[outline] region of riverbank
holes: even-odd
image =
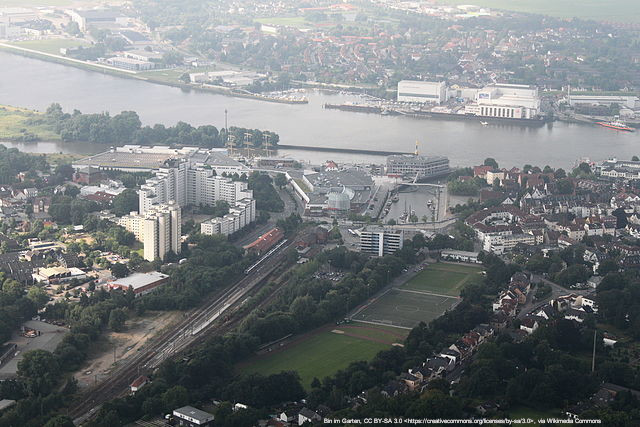
[[[308,103],[308,99],[291,99],[284,97],[272,97],[265,95],[248,92],[222,86],[210,85],[202,85],[196,86],[188,83],[174,82],[163,79],[159,79],[148,76],[140,76],[137,72],[118,68],[102,64],[97,64],[40,51],[21,47],[5,43],[0,43],[0,50],[10,53],[60,64],[74,67],[89,71],[112,75],[118,77],[138,80],[160,85],[180,88],[184,90],[190,90],[208,92],[233,97],[251,99],[267,102],[290,104],[304,104]]]

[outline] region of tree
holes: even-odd
[[[499,166],[497,162],[494,158],[486,158],[483,163],[483,165],[488,166],[490,166],[495,169],[499,169]]]
[[[277,174],[275,178],[274,179],[274,184],[281,188],[285,187],[287,184],[287,180],[285,174]]]
[[[125,322],[127,318],[126,310],[119,308],[111,310],[109,317],[109,328],[115,332],[121,332],[124,328]]]
[[[44,427],[74,427],[74,423],[73,422],[69,417],[62,415],[57,415],[52,418],[45,424],[44,423]]]
[[[57,360],[53,354],[44,350],[33,350],[25,353],[22,359],[18,363],[18,376],[23,379],[30,395],[32,396],[49,394],[52,390],[59,377],[60,372],[60,368]]]
[[[572,181],[568,179],[562,179],[557,182],[557,189],[560,194],[572,194],[574,189]]]
[[[634,161],[640,161],[640,158],[638,156],[634,155],[631,160]]]
[[[110,269],[111,273],[117,278],[120,278],[128,276],[130,272],[129,271],[128,267],[124,264],[120,263],[113,263],[115,264],[111,264]]]
[[[44,305],[48,302],[49,298],[45,291],[43,289],[36,286],[32,286],[27,293],[27,298],[31,300],[38,308],[44,307]]]
[[[126,189],[121,193],[116,196],[113,200],[112,207],[112,211],[115,215],[120,216],[128,214],[133,211],[139,211],[139,199],[138,195],[136,191],[132,189]]]

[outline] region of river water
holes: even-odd
[[[136,110],[144,124],[162,123],[169,126],[181,120],[196,125],[209,124],[224,127],[224,110],[228,110],[229,125],[272,130],[278,133],[282,144],[413,152],[416,140],[420,141],[420,154],[448,156],[455,167],[477,164],[487,157],[494,157],[502,165],[509,167],[528,163],[541,166],[572,167],[579,158],[588,157],[595,161],[612,157],[627,158],[640,154],[640,132],[626,133],[593,126],[557,122],[540,128],[495,124],[484,126],[475,121],[448,121],[417,119],[398,116],[384,116],[322,109],[325,103],[340,103],[354,98],[346,95],[309,92],[307,105],[278,104],[182,89],[112,76],[16,55],[0,51],[0,103],[43,110],[54,101],[60,103],[67,112],[77,108],[85,113],[108,111],[114,115],[123,110]],[[280,150],[280,155],[317,163],[331,158],[340,162],[385,162],[381,156],[296,150]],[[18,147],[24,151],[85,153],[97,151],[95,147],[78,144],[43,142],[34,144],[4,144]]]

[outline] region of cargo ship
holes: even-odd
[[[609,128],[622,131],[632,132],[635,130],[634,129],[628,126],[623,122],[621,121],[616,117],[613,121],[607,122],[597,122],[598,125]]]

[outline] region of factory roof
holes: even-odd
[[[118,279],[110,283],[114,285],[125,288],[131,287],[135,290],[154,283],[168,278],[169,276],[165,274],[158,272],[150,272],[148,273],[135,273],[131,275],[124,278]]]

